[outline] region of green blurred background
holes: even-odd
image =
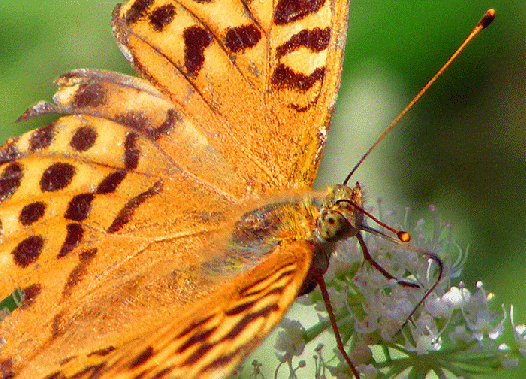
[[[394,0],[352,0],[345,67],[339,101],[317,184],[318,188],[341,181],[379,134],[450,55],[488,8],[496,8],[497,20],[476,39],[363,165],[354,177],[364,185],[370,204],[382,197],[385,208],[401,210],[406,206],[412,207],[412,221],[424,216],[431,223],[428,205],[435,204],[442,218],[454,224],[457,242],[463,247],[469,246],[470,255],[462,279],[472,289],[476,280],[482,280],[488,290],[496,294],[495,304],[514,304],[517,322],[526,323],[526,11],[526,2],[514,0],[448,0],[442,1]],[[75,68],[99,68],[127,73],[133,72],[118,50],[111,34],[110,19],[116,0],[58,0],[52,1],[0,0],[0,107],[1,140],[43,124],[42,119],[15,126],[14,120],[30,105],[41,99],[51,99],[54,92],[52,81],[62,73]],[[524,378],[525,364],[521,370],[500,373],[500,378]]]

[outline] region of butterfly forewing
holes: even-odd
[[[203,184],[179,168],[158,147],[150,131],[157,126],[153,120],[151,124],[125,122],[102,103],[86,105],[85,98],[94,86],[100,91],[116,83],[92,73],[88,84],[69,88],[75,93],[68,97],[63,90],[57,111],[71,114],[44,128],[29,133],[5,145],[0,153],[4,162],[2,169],[4,196],[0,210],[3,228],[2,253],[2,271],[10,273],[11,282],[1,288],[2,299],[18,286],[25,292],[25,301],[21,309],[1,324],[1,335],[7,342],[0,352],[14,367],[27,363],[32,358],[45,362],[71,356],[110,335],[121,340],[136,332],[136,325],[144,319],[161,322],[189,299],[209,291],[207,280],[187,286],[192,265],[205,258],[210,250],[202,248],[212,239],[223,234],[224,215],[233,205],[232,200]],[[150,105],[149,111],[167,114],[164,105],[155,107],[158,97],[151,97],[141,88],[142,101]],[[138,95],[135,89],[130,93],[120,92],[120,99],[130,101]],[[212,204],[203,203],[202,198],[208,199]],[[152,303],[158,308],[153,312]]]
[[[127,57],[143,76],[151,81],[176,104],[183,104],[184,112],[195,120],[211,145],[221,153],[231,164],[238,176],[238,183],[243,191],[247,186],[259,192],[274,188],[311,188],[323,148],[339,82],[345,34],[347,7],[347,1],[245,1],[227,0],[208,2],[186,0],[179,2],[131,2],[114,12],[113,25],[116,37]]]
[[[318,166],[339,83],[347,10],[346,1],[167,1],[141,0],[115,7],[112,26],[120,48],[145,79],[92,70],[76,70],[60,77],[54,104],[41,102],[29,109],[22,119],[49,113],[64,115],[54,123],[10,141],[0,149],[0,269],[4,274],[0,295],[2,300],[21,287],[25,302],[0,322],[0,371],[3,376],[36,377],[61,376],[67,366],[78,375],[93,369],[92,359],[104,362],[108,377],[121,372],[131,376],[140,373],[141,365],[130,366],[126,359],[152,347],[156,361],[167,358],[166,370],[192,375],[229,373],[279,320],[301,286],[313,252],[303,244],[271,244],[264,237],[273,227],[261,230],[262,243],[251,248],[232,270],[224,264],[212,275],[202,265],[225,256],[239,215],[249,212],[264,195],[290,189],[310,188]],[[238,305],[247,300],[242,288],[251,288],[256,276],[273,278],[275,256],[285,254],[290,264],[281,279],[264,281],[275,292],[261,292],[251,305]],[[215,333],[203,345],[187,345],[206,354],[178,348],[200,336],[200,330],[191,328],[209,313]],[[190,336],[188,340],[174,337],[170,343],[160,331]],[[227,341],[235,341],[237,347],[230,355],[224,352]],[[281,224],[279,217],[267,221],[267,225]],[[296,234],[300,224],[292,223],[291,236]],[[273,308],[271,312],[259,312],[266,306]]]

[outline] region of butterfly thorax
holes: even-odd
[[[313,252],[312,268],[325,272],[328,267],[329,261],[338,241],[352,237],[356,235],[362,222],[363,215],[355,209],[362,206],[362,196],[360,187],[350,188],[345,186],[337,185],[328,188],[325,194],[310,193],[298,196],[284,197],[266,203],[262,206],[243,213],[234,224],[234,229],[227,247],[227,251],[205,262],[202,266],[203,271],[208,275],[222,277],[234,275],[240,272],[244,272],[256,266],[264,260],[278,248],[284,248],[298,242],[307,243]],[[301,293],[309,292],[315,287],[306,283]],[[306,282],[311,282],[308,275]]]

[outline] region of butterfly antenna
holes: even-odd
[[[384,239],[388,241],[399,245],[409,250],[426,257],[437,264],[438,268],[438,274],[432,286],[427,289],[427,290],[418,303],[415,305],[403,324],[401,325],[396,334],[400,333],[411,318],[426,299],[436,288],[442,279],[444,270],[444,264],[440,257],[433,253],[424,249],[406,243],[402,241],[389,236],[377,230],[364,225],[359,228],[364,231]],[[420,286],[402,280],[398,280],[398,283],[406,287],[420,288]],[[363,251],[365,243],[362,244],[363,238],[358,234],[360,244]]]
[[[394,238],[382,232],[363,224],[360,227],[361,230],[382,238],[392,243],[397,244],[409,250],[426,257],[437,264],[439,272],[432,286],[428,288],[421,300],[417,303],[398,330],[396,334],[400,333],[408,322],[428,296],[434,291],[442,279],[444,270],[444,265],[440,257],[433,253],[407,243],[411,240],[410,233],[396,229],[381,221],[365,210],[350,201],[350,205],[382,227],[388,230],[398,237]],[[395,277],[388,272],[377,262],[372,257],[369,252],[366,244],[361,234],[359,232],[356,236],[360,245],[365,260],[385,277],[389,280],[396,280],[397,283],[405,287],[412,288],[421,288],[418,284],[399,279]]]
[[[392,227],[381,221],[363,208],[352,202],[348,202],[349,206],[350,205],[362,214],[366,216],[382,227],[388,230],[397,236],[399,240],[397,243],[405,243],[410,241],[411,237],[409,233],[405,231],[399,230]],[[362,230],[366,230],[367,226],[363,226]],[[359,187],[359,183],[357,182],[356,186]]]
[[[343,184],[346,185],[357,169],[370,154],[391,130],[395,126],[423,95],[429,88],[457,57],[460,53],[471,40],[489,25],[495,18],[495,9],[490,9],[485,12],[483,17],[470,33],[464,41],[456,50],[446,62],[409,103],[391,123],[362,157],[344,180]]]

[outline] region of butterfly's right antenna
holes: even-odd
[[[414,105],[423,95],[443,72],[447,69],[452,62],[472,39],[488,26],[495,19],[495,10],[489,9],[463,42],[446,62],[391,123],[362,157],[344,180],[343,185],[347,185],[352,176],[358,168],[376,147],[401,119]],[[436,289],[442,278],[444,267],[442,260],[435,254],[406,243],[410,241],[409,233],[392,228],[383,223],[357,205],[350,204],[363,214],[370,218],[378,224],[395,234],[398,238],[398,240],[370,227],[363,225],[359,228],[362,230],[403,246],[412,251],[420,254],[435,262],[438,266],[438,275],[433,285],[427,289],[423,297],[413,309],[401,327],[399,328],[398,333],[400,332],[429,295]],[[374,267],[388,279],[396,279],[386,271],[369,255],[367,247],[360,233],[358,233],[357,238],[364,254],[364,258]],[[397,280],[399,284],[408,287],[420,287],[417,285],[401,280]]]
[[[447,68],[471,40],[490,24],[495,18],[495,9],[489,9],[463,42],[441,68],[437,72],[418,93],[413,99],[400,113],[391,123],[362,157],[344,180],[343,184],[347,185],[349,181],[357,169],[383,139],[400,120],[414,105],[423,95],[436,80]]]
[[[414,252],[428,258],[428,262],[433,261],[438,267],[438,273],[433,284],[426,291],[418,303],[413,308],[409,315],[407,315],[406,319],[402,325],[398,329],[397,334],[400,333],[405,326],[427,298],[438,286],[443,276],[444,270],[444,264],[441,258],[434,253],[410,244],[405,243],[403,240],[391,237],[377,230],[364,225],[360,229],[371,234],[378,236],[386,240],[399,245],[406,249]],[[403,280],[396,280],[400,285],[411,288],[419,288],[420,286],[414,284]],[[366,246],[362,236],[358,233],[358,240],[361,246],[362,250],[367,250],[367,246]],[[384,273],[385,269],[379,270],[383,275],[387,277]]]

